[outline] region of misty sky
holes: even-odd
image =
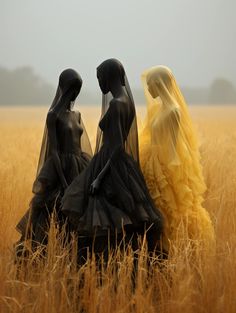
[[[56,84],[60,71],[68,67],[76,68],[84,79],[84,87],[90,89],[97,87],[95,70],[97,65],[106,58],[115,57],[121,60],[125,67],[132,87],[140,87],[140,73],[145,69],[153,65],[164,64],[172,69],[181,86],[208,86],[217,77],[225,78],[236,84],[236,0],[230,0],[88,0],[0,0],[0,36],[1,52],[0,65],[12,69],[19,66],[29,65],[35,68],[36,72],[51,83]]]

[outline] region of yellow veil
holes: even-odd
[[[147,106],[147,114],[143,129],[140,138],[140,156],[141,166],[151,194],[154,199],[156,206],[160,208],[163,214],[166,218],[166,234],[167,240],[176,238],[175,232],[179,225],[179,221],[183,218],[188,221],[187,226],[190,239],[213,239],[213,230],[209,215],[201,205],[206,188],[203,177],[197,140],[190,116],[183,96],[170,69],[164,66],[156,66],[145,71],[142,75],[142,80]]]
[[[157,146],[163,161],[168,166],[174,166],[179,165],[186,159],[192,163],[195,161],[195,165],[198,169],[196,173],[201,179],[204,185],[204,181],[201,172],[199,160],[200,159],[197,140],[188,111],[186,103],[182,94],[170,69],[164,66],[157,66],[145,71],[142,75],[142,79],[147,105],[147,116],[145,124],[145,129],[150,131],[150,136],[151,144]],[[156,95],[155,99],[152,94]]]

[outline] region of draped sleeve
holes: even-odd
[[[81,136],[81,148],[82,152],[86,154],[90,157],[92,157],[93,154],[91,144],[89,139],[88,134],[86,130],[85,125],[83,122],[81,115],[81,113],[77,111],[78,112],[76,112],[79,123],[82,128],[83,132]]]
[[[151,129],[151,144],[157,146],[161,157],[166,161],[167,161],[173,165],[179,165],[180,161],[178,153],[178,140],[181,131],[180,126],[181,116],[179,108],[174,108],[169,110],[163,114],[153,122]]]

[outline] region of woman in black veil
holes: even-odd
[[[160,213],[155,207],[150,197],[142,174],[139,167],[138,138],[135,108],[131,91],[122,65],[117,59],[110,59],[103,62],[97,69],[97,76],[103,96],[102,112],[97,135],[96,153],[85,171],[75,179],[66,191],[62,201],[62,210],[68,218],[79,237],[79,243],[82,249],[86,245],[94,248],[94,252],[107,252],[109,242],[110,246],[117,244],[117,240],[124,238],[123,233],[128,240],[136,234],[143,234],[145,229],[149,229],[148,233],[152,234],[152,244],[156,245],[160,237],[162,229],[162,217]],[[80,250],[81,257],[84,251]]]
[[[79,74],[72,69],[66,69],[61,74],[59,78],[59,83],[55,97],[47,115],[36,177],[33,186],[33,191],[34,195],[31,201],[29,209],[17,225],[17,229],[22,236],[16,247],[18,254],[21,254],[26,239],[32,239],[32,247],[35,248],[39,244],[47,244],[47,233],[49,228],[50,216],[55,207],[59,224],[63,224],[65,220],[60,210],[61,197],[63,196],[64,191],[74,178],[86,168],[92,156],[92,152],[90,142],[82,120],[80,112],[76,112],[72,110],[74,102],[80,91],[82,84],[82,80]]]

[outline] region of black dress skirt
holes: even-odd
[[[36,180],[35,184],[39,182],[42,187],[40,191],[35,193],[31,201],[29,209],[16,226],[17,230],[25,237],[27,230],[30,230],[30,235],[34,243],[47,244],[47,233],[49,229],[50,217],[54,209],[57,216],[57,220],[62,226],[65,222],[65,218],[61,211],[61,199],[64,193],[63,187],[61,186],[60,182],[52,157],[49,157],[42,168]],[[59,153],[59,157],[61,161],[63,171],[67,182],[71,183],[75,177],[85,169],[89,163],[90,157],[85,153],[81,153],[79,154],[73,154]]]

